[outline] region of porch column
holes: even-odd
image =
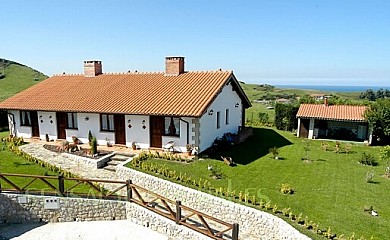
[[[314,131],[314,119],[312,118],[310,119],[309,128],[308,135],[308,139],[313,139]]]
[[[297,132],[296,136],[299,137],[300,137],[300,132],[301,118],[298,118],[298,125]]]

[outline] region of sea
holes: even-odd
[[[371,89],[374,91],[376,91],[380,89],[389,89],[390,91],[390,86],[350,86],[330,85],[274,85],[275,87],[280,88],[300,89],[315,90],[327,92],[363,92],[369,89]]]

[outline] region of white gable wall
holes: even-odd
[[[231,84],[224,87],[220,93],[209,107],[204,115],[200,119],[200,137],[199,150],[200,152],[205,150],[211,146],[216,138],[221,138],[226,132],[237,133],[239,128],[242,124],[242,107],[241,99],[235,90],[234,92]],[[229,109],[229,124],[225,125],[226,113],[225,115],[226,109]],[[220,113],[220,127],[221,128],[217,129],[217,114],[218,110]],[[210,110],[213,110],[213,114],[209,115]],[[238,102],[238,107],[235,106]]]

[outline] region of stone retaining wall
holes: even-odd
[[[211,239],[204,235],[181,225],[177,225],[174,221],[168,219],[133,203],[120,201],[74,198],[52,197],[32,195],[16,194],[0,193],[0,223],[15,223],[38,222],[61,222],[84,221],[121,220],[126,219],[136,224],[144,226],[168,236],[170,240],[188,239],[197,240],[204,240]],[[56,210],[45,209],[44,202],[50,199],[55,199],[59,201],[60,208]],[[27,203],[19,203],[22,201],[27,200]]]
[[[309,239],[283,220],[271,214],[265,212],[216,197],[209,194],[186,187],[122,166],[116,166],[118,178],[124,180],[131,179],[133,183],[172,200],[179,200],[185,205],[212,216],[230,223],[239,223],[239,239]]]
[[[116,154],[114,153],[108,154],[98,159],[93,159],[85,157],[78,156],[73,154],[65,153],[61,153],[61,155],[67,158],[69,158],[79,163],[87,166],[93,169],[101,168],[105,166],[106,162],[110,161],[110,158]]]
[[[126,202],[120,201],[115,201],[75,198],[65,198],[41,196],[32,195],[12,194],[0,193],[0,222],[5,223],[43,222],[58,222],[81,221],[114,220],[121,220],[126,219]],[[59,201],[60,209],[57,210],[45,209],[44,202],[49,199]],[[26,199],[28,203],[20,203],[20,201],[24,202]]]

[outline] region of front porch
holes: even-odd
[[[368,140],[371,133],[371,130],[367,122],[355,121],[343,121],[316,119],[312,118],[304,119],[298,118],[298,137],[302,137],[312,139],[325,139],[342,140],[349,141],[362,142]]]
[[[117,145],[115,144],[111,146],[103,145],[98,145],[98,151],[112,152],[117,154],[121,154],[129,156],[134,156],[139,154],[142,152],[151,152],[166,153],[166,154],[170,153],[177,157],[181,157],[183,159],[192,159],[196,156],[189,156],[187,152],[175,152],[167,151],[167,149],[159,148],[139,148],[135,149],[128,147],[124,145]],[[44,140],[42,140],[38,138],[27,138],[23,141],[27,143],[32,143],[44,145],[52,145],[57,147],[61,147],[62,143],[63,140],[50,141],[48,142]],[[77,144],[77,147],[81,149],[89,149],[91,148],[89,144],[87,143],[80,143],[82,144]]]

